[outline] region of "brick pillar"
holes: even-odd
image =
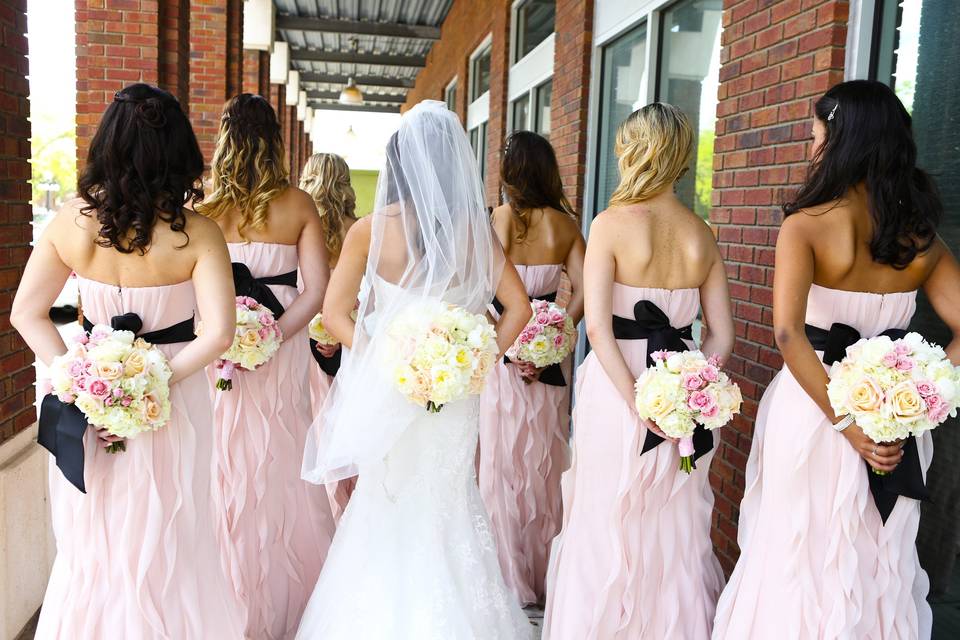
[[[242,2],[238,0],[190,0],[190,117],[204,157],[208,163],[212,157],[224,103],[242,87]]]
[[[726,571],[731,571],[739,552],[736,542],[736,528],[744,485],[744,471],[760,394],[783,362],[774,345],[771,310],[774,250],[781,215],[779,206],[805,178],[813,100],[834,84],[842,81],[848,12],[847,0],[789,0],[775,4],[727,0],[724,8],[718,114],[716,133],[711,219],[725,257],[734,307],[737,342],[729,367],[744,394],[743,414],[737,417],[731,427],[721,430],[721,442],[710,472],[716,496],[713,538],[719,558]]]
[[[0,125],[0,216],[0,444],[35,421],[33,384],[34,380],[33,356],[17,333],[10,327],[9,316],[12,299],[30,251],[32,232],[31,190],[28,181],[31,175],[29,162],[31,126],[29,122],[27,40],[26,0],[0,0],[0,25],[4,54],[0,59],[0,67],[4,80],[0,90],[3,118]]]
[[[159,4],[159,50],[160,62],[158,76],[158,84],[175,95],[185,109],[189,113],[189,63],[190,59],[189,44],[189,0],[162,0]]]
[[[261,95],[269,99],[269,53],[264,51],[244,50],[243,57],[242,92]]]
[[[577,212],[582,211],[586,175],[587,133],[592,45],[592,23],[594,11],[594,0],[557,0],[556,12],[555,45],[553,88],[551,103],[551,141],[555,149],[562,179],[566,193]]]
[[[507,118],[507,98],[510,61],[510,28],[511,2],[493,3],[491,10],[493,14],[491,29],[492,34],[489,100],[489,116],[487,134],[487,171],[485,181],[485,189],[487,205],[492,206],[499,204],[500,188],[500,165],[503,144],[506,136]]]

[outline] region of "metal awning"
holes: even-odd
[[[278,39],[289,43],[291,67],[300,72],[300,81],[307,93],[308,104],[316,109],[333,109],[398,112],[420,69],[425,66],[427,53],[440,35],[440,28],[453,0],[273,0],[277,13],[275,23]],[[338,104],[339,93],[351,76],[364,94],[364,105],[352,108]]]

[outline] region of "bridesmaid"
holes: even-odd
[[[561,517],[560,477],[568,465],[569,412],[571,359],[543,374],[529,366],[499,363],[494,369],[481,396],[479,485],[495,537],[505,581],[524,606],[542,604],[545,593],[544,583],[551,541],[559,530]],[[573,209],[564,194],[554,151],[547,140],[533,132],[517,131],[507,139],[500,176],[508,203],[493,210],[493,224],[506,254],[516,266],[530,298],[555,300],[565,271],[572,289],[566,308],[576,324],[583,316],[582,270],[585,244]]]
[[[142,320],[143,331],[167,334],[153,340],[168,358],[172,370],[170,422],[159,430],[139,435],[126,444],[126,451],[110,455],[102,448],[117,439],[90,427],[84,438],[86,496],[65,480],[51,458],[50,489],[57,554],[42,608],[36,639],[168,638],[243,638],[243,611],[219,563],[214,531],[209,469],[213,445],[212,406],[203,371],[231,342],[235,320],[229,259],[222,235],[216,225],[185,208],[203,196],[199,186],[204,163],[194,133],[177,100],[169,93],[142,83],[118,91],[102,118],[77,185],[81,199],[67,203],[50,224],[33,250],[13,303],[10,321],[45,365],[67,349],[47,313],[71,272],[76,271],[87,322],[109,324],[115,317],[134,313]],[[190,325],[184,337],[175,335],[175,325],[202,316],[205,332],[194,341]]]
[[[215,392],[215,494],[221,518],[219,525],[223,559],[238,595],[248,608],[246,632],[250,638],[274,640],[293,637],[313,585],[317,579],[334,530],[334,522],[325,490],[300,480],[300,468],[306,434],[312,420],[307,367],[315,366],[308,352],[307,322],[319,311],[329,271],[321,223],[310,195],[290,185],[278,120],[270,104],[261,96],[242,94],[230,100],[224,110],[212,167],[213,192],[197,210],[217,222],[227,239],[239,290],[266,285],[285,309],[277,322],[285,339],[275,357],[254,372],[236,372],[232,391]],[[302,291],[297,291],[298,268]]]
[[[329,266],[332,272],[341,252],[346,233],[356,220],[355,213],[356,197],[350,181],[350,169],[342,157],[331,153],[318,153],[312,155],[304,166],[300,180],[300,187],[312,197],[319,213],[325,246],[329,255]],[[318,366],[310,366],[310,389],[313,417],[319,415],[340,365],[342,355],[340,345],[314,345],[310,342],[314,349],[313,355]],[[339,521],[356,483],[356,476],[330,485],[326,485],[335,519]]]
[[[920,513],[920,501],[900,495],[884,523],[870,491],[868,465],[901,477],[915,473],[920,485],[933,456],[930,433],[911,441],[876,446],[855,423],[833,413],[826,394],[827,364],[834,359],[823,348],[839,334],[834,324],[846,324],[865,338],[907,327],[915,310],[916,290],[921,287],[954,336],[946,351],[954,364],[960,364],[960,266],[935,232],[943,209],[932,180],[915,165],[917,152],[911,131],[911,118],[890,88],[878,82],[854,81],[833,86],[815,105],[811,171],[795,200],[783,207],[786,216],[778,236],[773,304],[775,336],[786,365],[768,387],[759,406],[739,524],[740,560],[719,602],[713,638],[732,640],[778,638],[925,639],[931,636],[932,614],[926,599],[929,583],[918,561],[915,541]]]
[[[710,525],[713,497],[707,477],[712,455],[712,433],[697,451],[696,469],[689,476],[679,470],[679,454],[674,443],[662,441],[654,424],[639,418],[634,407],[634,381],[648,365],[652,350],[693,348],[691,325],[703,308],[702,351],[727,359],[733,347],[734,331],[723,261],[710,228],[675,197],[673,186],[689,168],[693,134],[687,117],[674,106],[655,102],[633,113],[620,127],[615,141],[621,179],[608,207],[592,224],[584,267],[586,327],[592,350],[578,371],[574,415],[574,463],[563,479],[564,524],[554,546],[548,577],[544,638],[551,640],[657,640],[668,638],[699,640],[709,637],[716,600],[724,581],[710,541]]]

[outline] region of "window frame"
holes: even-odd
[[[525,55],[520,54],[521,33],[519,28],[520,14],[524,6],[534,0],[513,0],[511,7],[510,22],[510,60],[511,66],[520,62],[525,58],[535,53],[551,36],[549,36],[539,43]],[[556,2],[554,2],[554,35],[556,32]]]
[[[456,92],[459,88],[457,75],[455,75],[447,84],[444,88],[443,93],[443,99],[448,108],[455,113],[457,113],[456,102]],[[451,91],[453,94],[453,104],[450,103],[450,97]]]

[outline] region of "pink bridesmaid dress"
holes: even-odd
[[[203,370],[171,386],[171,421],[163,428],[127,441],[125,453],[109,454],[100,446],[92,429],[85,432],[85,495],[66,481],[51,457],[50,476],[51,503],[57,554],[43,604],[36,639],[100,640],[108,637],[128,640],[208,638],[244,639],[243,610],[218,560],[210,486],[210,463],[213,451],[212,404]],[[194,316],[196,305],[191,281],[168,286],[121,288],[77,277],[85,315],[93,323],[109,324],[112,317],[131,312],[141,316],[144,333],[166,328]],[[174,356],[186,343],[157,345],[169,358]]]
[[[769,385],[760,404],[746,475],[746,487],[740,513],[738,540],[742,554],[718,605],[713,638],[727,640],[840,638],[853,640],[928,639],[932,631],[932,612],[925,599],[930,584],[919,563],[915,543],[920,513],[919,501],[900,496],[884,525],[872,497],[865,463],[784,367]],[[906,328],[915,310],[915,292],[880,294],[834,290],[814,285],[809,292],[806,323],[825,330],[841,322],[857,330],[865,338],[892,328]],[[932,458],[932,439],[928,432],[916,440],[920,467],[924,476]]]
[[[305,438],[312,419],[307,367],[316,366],[309,353],[306,329],[287,337],[274,357],[254,372],[236,371],[231,391],[215,392],[214,495],[220,517],[218,525],[222,559],[237,593],[247,608],[246,636],[259,640],[292,638],[320,571],[333,535],[335,526],[325,489],[301,480],[300,474]],[[299,267],[296,245],[252,242],[227,244],[233,261],[246,264],[256,279],[294,272]],[[269,285],[279,302],[287,308],[299,294],[295,286]]]
[[[479,461],[479,486],[497,545],[500,565],[507,585],[516,595],[522,606],[541,604],[545,594],[544,584],[551,542],[559,530],[561,519],[560,479],[569,462],[569,414],[570,388],[535,382],[528,385],[522,379],[516,366],[499,362],[490,374],[481,397]],[[531,299],[557,293],[561,278],[563,265],[516,265]],[[561,367],[566,381],[570,381],[571,366],[569,358]]]
[[[573,421],[573,465],[563,478],[564,528],[555,540],[548,574],[544,640],[702,640],[710,636],[716,601],[724,581],[712,548],[710,532],[713,495],[707,478],[713,450],[699,458],[690,476],[680,471],[677,447],[665,442],[641,455],[646,432],[633,409],[622,399],[594,353],[589,354],[577,372]],[[644,299],[658,306],[676,329],[692,324],[700,307],[698,289],[672,290],[637,288],[615,283],[613,289],[613,315],[633,319],[635,303]],[[617,340],[630,371],[638,376],[646,368],[647,340]]]
[[[312,413],[313,418],[319,415],[322,410],[335,378],[324,372],[311,357],[309,368],[310,390]],[[348,503],[356,484],[357,478],[356,476],[325,485],[334,520],[338,523]]]

